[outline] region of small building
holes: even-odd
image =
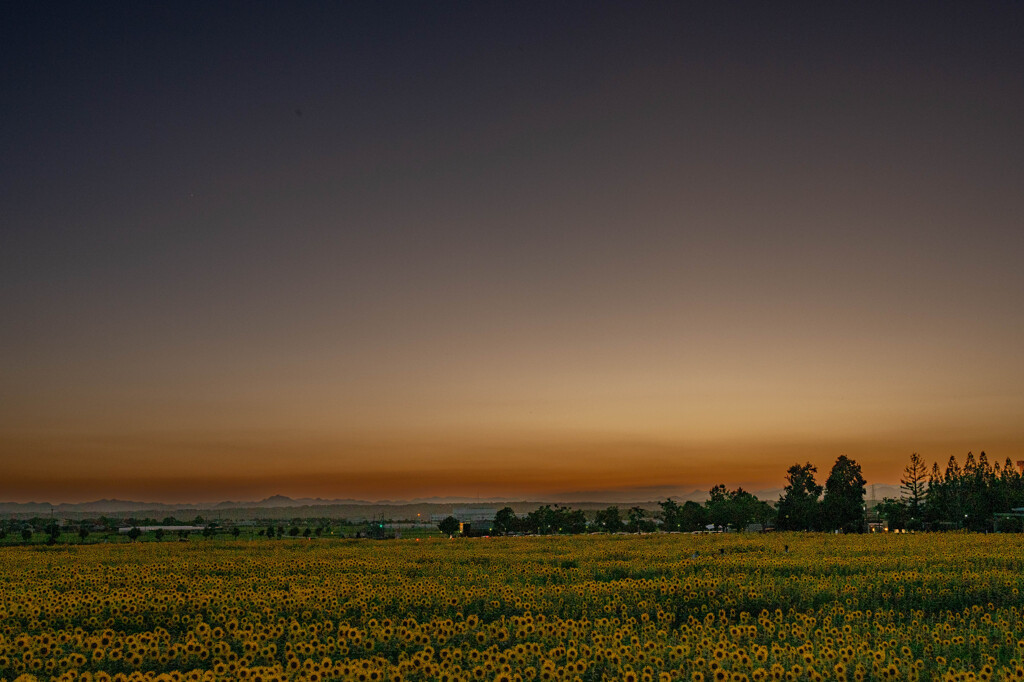
[[[494,520],[498,510],[494,508],[465,508],[453,512],[452,516],[456,516],[460,521],[472,523],[491,522]]]
[[[459,521],[460,534],[469,535],[486,535],[494,529],[494,520],[498,510],[494,508],[481,508],[453,508],[451,514],[431,514],[431,522],[436,525],[449,516],[453,517]]]
[[[494,508],[463,508],[459,509],[453,508],[450,514],[432,514],[430,518],[432,523],[435,524],[450,516],[454,517],[461,522],[481,525],[485,525],[493,522],[498,510]]]
[[[993,513],[993,532],[1000,532],[1000,523],[1002,522],[1005,528],[1011,524],[1007,522],[1012,522],[1012,527],[1014,531],[1024,529],[1024,507],[1012,508],[1010,512],[998,513]]]

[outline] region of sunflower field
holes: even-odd
[[[1024,680],[1024,541],[1020,536],[964,534],[835,536],[814,534],[650,535],[535,537],[377,541],[297,540],[258,543],[213,541],[7,548],[0,552],[0,678],[7,680],[352,680],[360,682],[454,680],[692,680]]]

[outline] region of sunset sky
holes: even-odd
[[[811,460],[822,482],[838,454],[856,458],[869,482],[896,483],[912,451],[932,462],[985,450],[992,460],[1024,459],[1024,8],[1018,3],[360,3],[5,3],[0,15],[0,501],[82,501],[104,497],[172,501],[255,499],[274,494],[369,499],[462,495],[537,499],[634,488],[639,499],[723,483],[755,490],[781,487],[787,466]]]

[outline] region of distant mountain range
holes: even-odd
[[[186,503],[168,503],[107,499],[78,503],[62,503],[54,504],[43,502],[0,502],[0,513],[38,513],[43,514],[68,512],[79,513],[170,512],[185,510],[216,510],[245,508],[260,509],[295,507],[349,505],[366,505],[379,503],[351,499],[291,498],[281,495],[275,495],[259,501],[234,501]]]
[[[354,499],[292,498],[282,495],[274,495],[258,501],[224,501],[213,503],[169,503],[106,499],[80,503],[14,502],[0,502],[0,514],[35,514],[42,515],[67,513],[80,514],[171,513],[185,511],[256,509],[280,509],[306,507],[369,506],[377,507],[423,505],[482,505],[491,506],[513,502],[510,498],[431,497],[408,500],[385,500],[371,501]],[[702,502],[708,498],[707,491],[698,489],[670,494],[668,488],[646,489],[566,492],[554,495],[547,502],[537,501],[537,505],[556,501],[568,506],[578,503],[590,507],[600,503],[615,504],[641,504],[667,499],[683,502],[690,500]],[[900,486],[885,484],[867,485],[867,501],[900,497]],[[761,500],[775,501],[783,494],[783,488],[752,491]]]
[[[492,504],[505,502],[508,498],[433,497],[408,500],[383,500],[373,501],[348,498],[338,499],[310,498],[292,498],[282,495],[274,495],[258,501],[233,501],[182,503],[149,502],[113,499],[102,499],[83,503],[15,502],[0,502],[0,513],[29,513],[72,512],[117,513],[143,511],[152,512],[190,510],[261,509],[333,506],[404,506],[412,504]]]

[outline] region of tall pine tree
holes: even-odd
[[[901,479],[901,490],[904,494],[903,498],[908,505],[909,517],[908,525],[912,528],[919,528],[922,521],[923,509],[927,487],[926,479],[927,468],[923,459],[916,451],[910,457],[910,461],[904,471],[904,475]]]

